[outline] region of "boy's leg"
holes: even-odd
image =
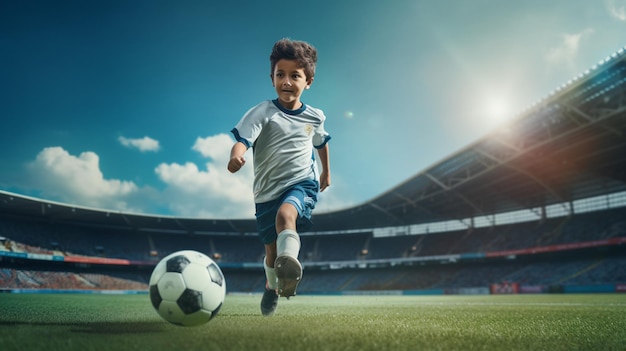
[[[265,256],[263,259],[263,263],[266,279],[263,296],[260,303],[261,311],[264,316],[269,316],[273,314],[277,308],[278,296],[277,292],[278,284],[275,269],[275,261],[277,256],[276,251],[276,239],[275,220],[278,207],[281,202],[275,201],[276,202],[256,203],[256,210],[257,226],[260,238],[264,244],[265,250]]]
[[[266,254],[263,260],[264,268],[266,276],[267,282],[267,286],[272,289],[277,289],[277,280],[274,263],[277,257],[276,250],[276,242],[265,245],[265,252]]]
[[[300,239],[298,234],[295,229],[298,216],[298,211],[294,205],[290,203],[283,203],[280,207],[276,219],[276,229],[278,233],[276,243],[276,251],[277,257],[274,264],[276,275],[278,279],[278,292],[280,296],[289,297],[295,295],[297,287],[302,277],[302,267],[297,258],[300,250]]]
[[[263,296],[260,305],[262,314],[265,316],[271,316],[277,310],[278,296],[276,290],[278,286],[276,273],[274,267],[270,267],[270,262],[272,265],[276,255],[276,247],[275,242],[271,244],[265,245],[266,249],[266,255],[263,259],[263,263],[267,280]]]

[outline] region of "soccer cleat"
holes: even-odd
[[[297,287],[301,280],[302,276],[302,267],[299,261],[291,256],[284,255],[277,258],[274,265],[277,278],[278,278],[278,295],[289,299],[290,296],[295,296]]]
[[[266,285],[263,295],[260,306],[261,310],[263,316],[269,316],[273,315],[277,308],[278,298],[279,297],[275,289],[269,289]]]

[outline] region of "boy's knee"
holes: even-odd
[[[298,215],[297,209],[293,205],[288,203],[283,203],[280,207],[277,213],[276,219],[277,227],[288,225],[290,224],[295,225]]]

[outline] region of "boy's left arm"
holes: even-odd
[[[322,169],[320,176],[320,191],[324,191],[331,183],[330,167],[329,152],[329,147],[327,143],[321,148],[317,149]]]

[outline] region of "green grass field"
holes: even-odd
[[[152,308],[147,295],[17,294],[0,294],[0,350],[148,350],[152,351],[215,350],[287,350],[294,351],[317,350],[622,350],[626,350],[626,295],[540,295],[482,296],[298,296],[289,300],[281,299],[276,315],[268,318],[260,315],[259,306],[260,295],[250,296],[228,295],[220,314],[206,325],[188,328],[171,325],[160,318]]]

